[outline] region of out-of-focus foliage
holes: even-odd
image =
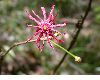
[[[32,8],[41,18],[42,16],[40,7],[43,6],[45,7],[48,13],[49,13],[52,4],[55,4],[55,13],[58,12],[59,14],[57,18],[57,22],[61,23],[65,21],[67,19],[72,21],[65,27],[60,30],[63,33],[65,33],[64,37],[62,37],[65,41],[65,43],[61,45],[66,48],[69,46],[70,41],[71,41],[76,29],[75,27],[75,23],[76,23],[78,18],[79,20],[81,15],[82,16],[87,8],[88,0],[0,0],[0,49],[1,53],[3,53],[8,50],[13,43],[27,40],[27,36],[28,37],[33,34],[34,30],[35,29],[30,29],[26,27],[26,24],[31,23],[34,25],[35,25],[33,21],[30,20],[26,17],[25,10],[29,9],[31,13]],[[92,5],[92,9],[85,22],[83,26],[85,26],[84,27],[78,38],[76,43],[71,51],[72,52],[81,57],[82,57],[82,62],[80,63],[76,63],[71,57],[67,60],[66,58],[65,60],[61,67],[59,68],[58,73],[59,74],[100,74],[100,5],[99,7],[100,2],[99,0],[95,0]],[[53,69],[54,69],[55,65],[59,62],[62,57],[64,53],[63,51],[56,47],[55,46],[55,50],[51,49],[49,45],[45,43],[45,48],[43,52],[41,54],[39,51],[34,42],[32,43],[26,43],[28,44],[18,46],[9,52],[5,58],[4,62],[1,68],[2,74],[50,74]]]

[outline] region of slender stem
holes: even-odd
[[[14,44],[4,53],[2,57],[5,57],[9,52],[10,51],[15,47],[23,44],[34,42],[37,40],[35,38],[34,40],[26,41],[18,42]],[[45,40],[44,41],[48,39],[45,37],[46,38],[41,38],[41,40]],[[1,55],[0,58],[1,60]],[[50,36],[49,38],[51,38]]]
[[[17,46],[28,43],[35,42],[37,40],[35,39],[36,40],[24,41],[13,44],[1,57],[0,55],[0,75],[1,73],[1,68],[5,57],[11,50]],[[41,38],[41,40],[47,40],[46,36],[45,38]]]
[[[85,14],[82,19],[80,23],[80,21],[77,22],[75,26],[78,28],[78,29],[72,40],[68,49],[67,48],[68,52],[71,48],[72,50],[72,48],[75,43],[77,39],[79,34],[83,27],[83,24],[91,8],[92,0],[89,0],[88,6],[86,10]],[[53,71],[53,74],[57,74],[56,73],[58,69],[61,65],[65,59],[67,55],[67,54],[66,52],[60,61],[55,67]]]
[[[70,52],[63,47],[59,45],[53,41],[51,40],[52,43],[63,50],[70,55],[75,58],[75,55]]]
[[[14,47],[24,44],[36,41],[37,40],[31,40],[28,42],[29,41],[24,41],[13,44],[4,54],[3,57],[5,57]]]

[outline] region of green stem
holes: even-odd
[[[51,40],[52,43],[60,48],[66,52],[70,55],[75,58],[76,56],[64,48],[58,44]]]
[[[75,58],[75,61],[80,62],[81,62],[81,58],[73,54],[58,44],[51,40],[52,43],[60,48],[66,52],[70,55]]]

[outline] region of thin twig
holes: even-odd
[[[75,43],[77,39],[79,34],[83,27],[83,24],[91,8],[92,0],[89,0],[88,6],[86,10],[85,14],[80,22],[79,20],[76,25],[75,25],[78,29],[72,40],[68,49],[66,50],[71,50]],[[57,74],[56,73],[58,69],[61,65],[65,59],[67,55],[67,54],[66,52],[56,67],[54,68],[53,73],[53,74]]]
[[[0,75],[1,73],[1,67],[3,63],[5,57],[11,50],[17,46],[28,43],[35,42],[37,40],[35,39],[36,40],[24,41],[13,44],[1,57],[0,55]],[[43,38],[40,39],[45,41],[46,39],[47,41],[47,37]],[[53,38],[51,36],[48,38]]]
[[[0,74],[2,74],[1,69],[2,69],[2,65],[5,57],[14,47],[24,44],[29,43],[27,41],[23,41],[23,42],[16,43],[11,46],[4,54],[3,53],[1,57],[0,55]],[[36,41],[34,40],[30,40],[32,41],[28,41],[31,42]]]
[[[15,47],[23,44],[34,42],[37,40],[35,38],[34,40],[26,41],[18,42],[12,45],[2,56],[0,56],[1,57],[5,57],[9,52],[10,51]],[[46,39],[47,41],[47,37],[43,38],[40,39],[45,41]],[[53,38],[51,36],[48,38]],[[0,59],[1,59],[2,58],[0,58]]]

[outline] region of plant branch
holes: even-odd
[[[4,54],[2,52],[2,55],[0,57],[0,75],[1,73],[1,67],[3,63],[5,57],[11,50],[17,46],[28,43],[35,42],[36,40],[37,39],[33,40],[27,41],[28,40],[20,42],[19,42],[12,45]],[[46,39],[47,41],[47,37],[43,38],[40,39],[45,41]],[[51,38],[53,37],[48,37]]]
[[[75,25],[78,29],[71,42],[70,45],[67,50],[69,50],[67,51],[71,50],[75,43],[77,39],[79,34],[83,27],[83,24],[91,8],[92,0],[89,0],[88,6],[86,10],[85,14],[81,20],[80,22],[80,20],[75,24],[77,25]],[[54,68],[53,73],[53,74],[57,74],[56,73],[58,69],[61,65],[65,59],[67,55],[67,54],[66,52],[56,67]]]
[[[2,56],[0,56],[0,60],[1,58],[1,57],[5,57],[14,47],[24,44],[34,42],[37,40],[35,39],[36,40],[25,41],[19,42],[12,45]],[[47,37],[43,38],[40,39],[45,41],[46,39],[47,41]],[[50,36],[49,38],[51,38]]]

